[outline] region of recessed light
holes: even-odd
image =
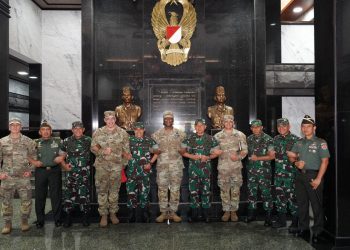
[[[271,23],[270,26],[276,26],[276,23]]]
[[[28,72],[22,71],[18,71],[17,74],[22,75],[28,75]]]
[[[299,13],[303,11],[303,8],[301,7],[294,7],[293,10],[294,13]]]
[[[30,79],[38,79],[38,77],[36,76],[29,76]]]

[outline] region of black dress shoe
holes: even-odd
[[[67,228],[71,227],[72,223],[72,219],[70,214],[67,214],[63,224],[63,227]]]
[[[58,220],[59,221],[55,221],[55,226],[58,227],[62,226],[62,222]]]
[[[43,228],[44,224],[44,222],[38,222],[37,220],[36,224],[36,228],[40,229]]]
[[[85,227],[88,227],[90,224],[89,217],[88,213],[84,213],[82,221],[82,225]]]
[[[300,230],[297,235],[297,236],[302,238],[306,241],[309,242],[310,238],[310,230]]]

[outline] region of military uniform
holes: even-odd
[[[28,219],[30,215],[32,204],[32,192],[31,188],[30,177],[24,177],[23,174],[32,170],[27,157],[34,159],[36,158],[35,144],[33,140],[21,134],[20,137],[15,139],[11,139],[10,135],[4,137],[0,139],[0,163],[3,161],[2,167],[0,173],[7,175],[7,178],[1,181],[1,186],[3,198],[2,201],[2,215],[6,223],[11,223],[13,212],[12,202],[16,189],[21,199],[21,206],[20,210],[22,219]]]

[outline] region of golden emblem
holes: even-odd
[[[194,32],[197,20],[195,10],[192,4],[187,0],[159,0],[154,7],[152,13],[152,19],[151,19],[153,30],[158,40],[157,45],[160,52],[162,61],[168,63],[169,65],[176,66],[187,61],[189,52],[191,45],[190,39]],[[177,5],[179,2],[183,8],[183,14],[180,23],[178,21],[178,14],[175,12],[169,12],[170,15],[169,22],[166,16],[165,8],[168,3]]]

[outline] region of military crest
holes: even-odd
[[[195,10],[192,4],[187,0],[159,0],[154,7],[152,13],[152,19],[151,19],[153,30],[158,40],[157,45],[161,55],[161,60],[173,66],[180,65],[188,60],[188,55],[191,45],[190,39],[192,36],[196,26],[197,19]],[[169,20],[168,22],[167,14],[165,9],[167,4],[181,4],[183,8],[182,16],[180,22],[178,20],[179,14],[173,11],[169,12]]]

